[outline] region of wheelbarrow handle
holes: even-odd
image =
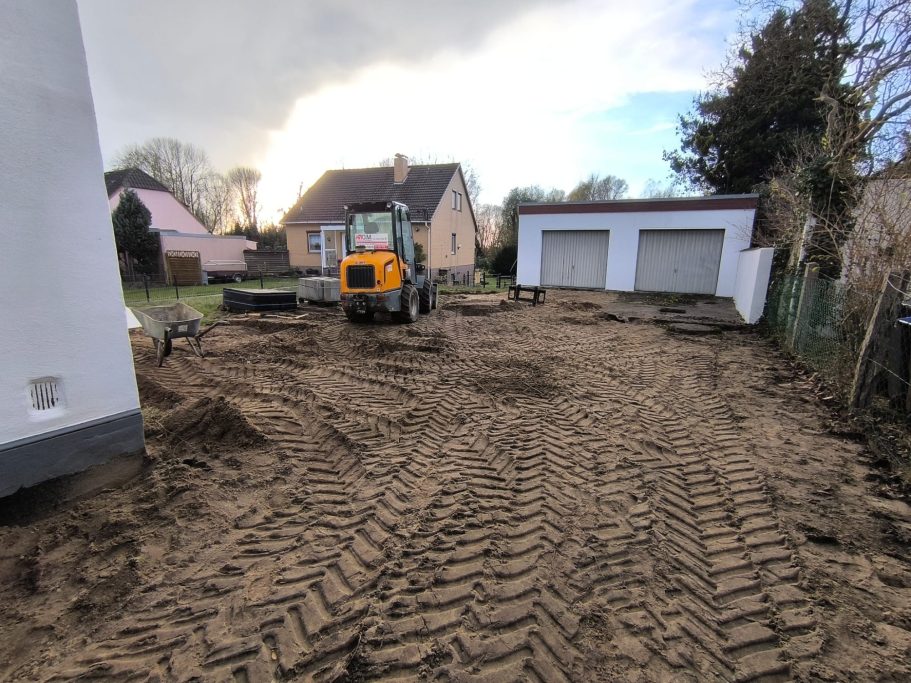
[[[215,328],[221,325],[228,325],[227,321],[216,321],[200,331],[195,337],[197,341],[201,338],[206,334]]]

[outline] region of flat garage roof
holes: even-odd
[[[519,203],[518,213],[523,215],[538,214],[593,213],[610,213],[719,210],[742,209],[757,209],[759,194],[738,194],[736,195],[719,195],[700,197],[685,197],[569,202]]]

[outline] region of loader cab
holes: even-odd
[[[346,207],[346,223],[348,255],[384,251],[391,252],[397,256],[403,268],[403,280],[414,282],[416,270],[413,232],[408,207],[402,203],[391,201],[353,204]]]

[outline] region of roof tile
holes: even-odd
[[[458,163],[419,165],[411,166],[405,182],[400,184],[394,183],[393,167],[329,170],[301,196],[293,208],[282,219],[281,223],[338,222],[344,221],[344,205],[357,202],[398,200],[408,206],[413,220],[417,221],[430,220],[458,168]]]
[[[137,168],[129,168],[105,172],[105,181],[108,194],[109,197],[122,187],[137,189],[142,189],[169,192],[168,188],[145,172]]]

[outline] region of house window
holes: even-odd
[[[308,244],[308,253],[321,253],[321,234],[318,232],[307,232]]]
[[[457,190],[452,190],[452,209],[454,210],[461,211],[462,205],[462,194],[456,191]]]
[[[455,256],[457,249],[457,237],[456,233],[451,233],[451,254]]]

